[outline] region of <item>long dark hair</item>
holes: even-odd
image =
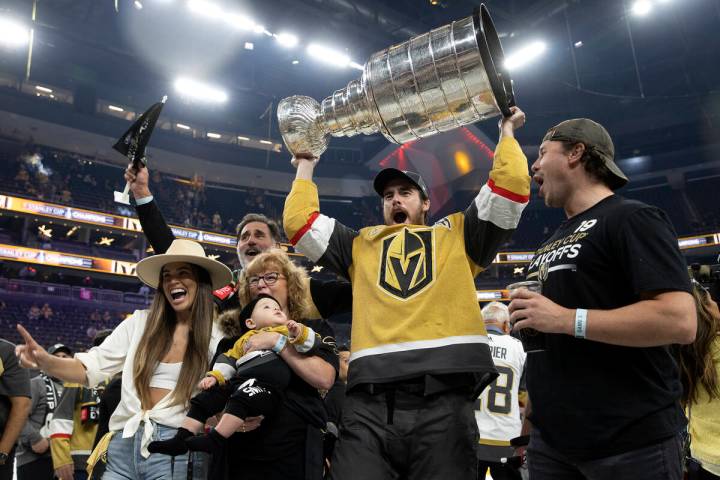
[[[184,404],[189,401],[197,383],[208,370],[208,352],[214,315],[214,306],[210,276],[205,269],[192,265],[198,284],[196,295],[191,308],[191,318],[187,344],[178,381],[172,393],[172,404]],[[136,351],[133,372],[134,383],[143,408],[150,408],[150,381],[155,370],[171,346],[177,321],[175,312],[168,301],[162,289],[162,271],[161,273],[157,291],[150,309],[144,333]]]
[[[710,295],[704,288],[694,281],[693,295],[697,311],[697,332],[695,341],[691,344],[679,346],[678,357],[683,387],[683,403],[692,405],[697,402],[700,386],[704,387],[711,399],[715,398],[720,399],[720,388],[719,375],[713,358],[712,345],[718,338],[720,331],[720,319],[715,317],[710,309]]]

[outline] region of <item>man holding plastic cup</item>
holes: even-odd
[[[545,350],[545,334],[533,328],[522,328],[513,331],[511,335],[521,341],[523,348],[526,353],[533,353]],[[515,291],[519,289],[525,289],[531,292],[542,293],[542,285],[540,281],[533,280],[518,282],[506,286],[509,295],[513,296]]]
[[[614,190],[626,184],[627,178],[615,163],[613,142],[604,127],[586,118],[565,121],[547,131],[531,171],[547,207],[563,208],[567,217],[552,236],[537,249],[528,269],[527,279],[542,282],[542,294],[523,287],[512,291],[510,309],[514,332],[533,329],[544,334],[544,350],[527,355],[527,383],[532,430],[526,455],[532,480],[557,479],[682,479],[682,442],[680,434],[687,424],[679,402],[682,389],[678,369],[669,351],[670,344],[693,342],[696,330],[696,318],[685,262],[678,248],[677,237],[665,213],[654,207],[614,195]]]

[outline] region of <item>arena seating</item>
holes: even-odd
[[[132,215],[133,211],[112,202],[113,190],[122,190],[122,168],[57,150],[37,145],[21,145],[14,140],[0,139],[0,156],[5,166],[0,173],[0,192],[30,198],[117,214]],[[259,189],[240,189],[234,186],[206,184],[199,178],[191,179],[177,177],[153,171],[150,184],[155,197],[167,220],[173,224],[233,234],[237,223],[248,212],[262,212],[276,220],[280,219],[284,201],[284,192],[270,192]],[[359,228],[363,219],[370,220],[378,211],[376,197],[361,200],[363,208],[358,211],[356,202],[345,199],[325,199],[328,212],[352,227]],[[213,217],[217,212],[220,221],[213,223]]]
[[[107,328],[113,328],[132,310],[133,304],[127,302],[130,298],[124,297],[122,292],[105,291],[57,284],[46,284],[18,280],[8,281],[0,278],[0,299],[3,303],[4,307],[0,315],[0,328],[3,337],[14,343],[21,341],[14,326],[19,323],[26,327],[40,343],[47,346],[57,343],[63,343],[75,349],[85,349],[90,345],[95,331]],[[42,314],[36,318],[29,314],[33,305],[40,308],[47,303],[52,310],[52,316],[45,318]],[[135,308],[145,308],[145,299],[136,298]],[[94,312],[98,319],[93,319]]]

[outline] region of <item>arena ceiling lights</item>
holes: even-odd
[[[532,62],[541,56],[547,49],[545,42],[539,41],[535,41],[522,47],[506,57],[505,62],[505,66],[509,71],[517,70]]]
[[[30,39],[30,29],[20,23],[8,18],[0,18],[0,45],[4,45],[12,47],[18,47],[27,45]]]
[[[630,12],[635,16],[640,17],[644,17],[652,13],[654,7],[658,4],[668,4],[672,2],[672,0],[635,0],[630,8]]]
[[[638,0],[632,5],[631,9],[632,13],[637,16],[644,16],[648,14],[652,11],[653,6],[651,2],[647,0]]]
[[[299,42],[298,37],[292,34],[283,32],[274,36],[277,42],[282,46],[286,48],[294,48]]]
[[[206,0],[187,0],[187,7],[189,11],[203,17],[224,23],[237,30],[252,32],[275,38],[278,44],[285,48],[294,48],[300,43],[300,39],[294,34],[283,32],[276,34],[270,31],[247,16],[234,12],[225,11],[219,4]],[[345,54],[317,44],[310,44],[307,48],[307,54],[327,64],[345,68],[363,69],[363,65],[354,62]]]
[[[325,46],[313,43],[308,46],[306,50],[307,54],[325,63],[341,67],[347,67],[350,62],[349,56]]]
[[[217,19],[221,19],[225,16],[220,6],[212,2],[207,1],[203,0],[190,0],[187,2],[187,6],[190,11],[196,14],[210,18]]]
[[[213,86],[209,85],[187,78],[178,78],[174,83],[174,87],[177,93],[189,99],[213,103],[225,103],[228,99],[228,94],[224,91]]]
[[[306,51],[308,55],[324,63],[335,66],[344,68],[348,67],[363,70],[363,66],[352,61],[351,60],[348,55],[320,44],[313,43],[307,46]]]

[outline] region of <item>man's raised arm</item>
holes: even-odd
[[[500,138],[496,149],[488,182],[484,185],[466,211],[464,221],[466,250],[469,257],[478,267],[483,268],[492,261],[501,245],[508,240],[517,226],[523,210],[529,201],[530,187],[530,179],[527,160],[514,136],[514,131],[525,123],[525,115],[518,107],[512,107],[513,114],[509,117],[499,120]]]
[[[335,220],[320,213],[319,197],[317,187],[312,180],[314,169],[318,159],[294,158],[291,163],[297,168],[296,178],[293,183],[291,191],[286,199],[283,215],[283,223],[286,234],[297,251],[303,254],[312,261],[328,267],[349,280],[349,270],[352,263],[352,243],[358,233]]]

